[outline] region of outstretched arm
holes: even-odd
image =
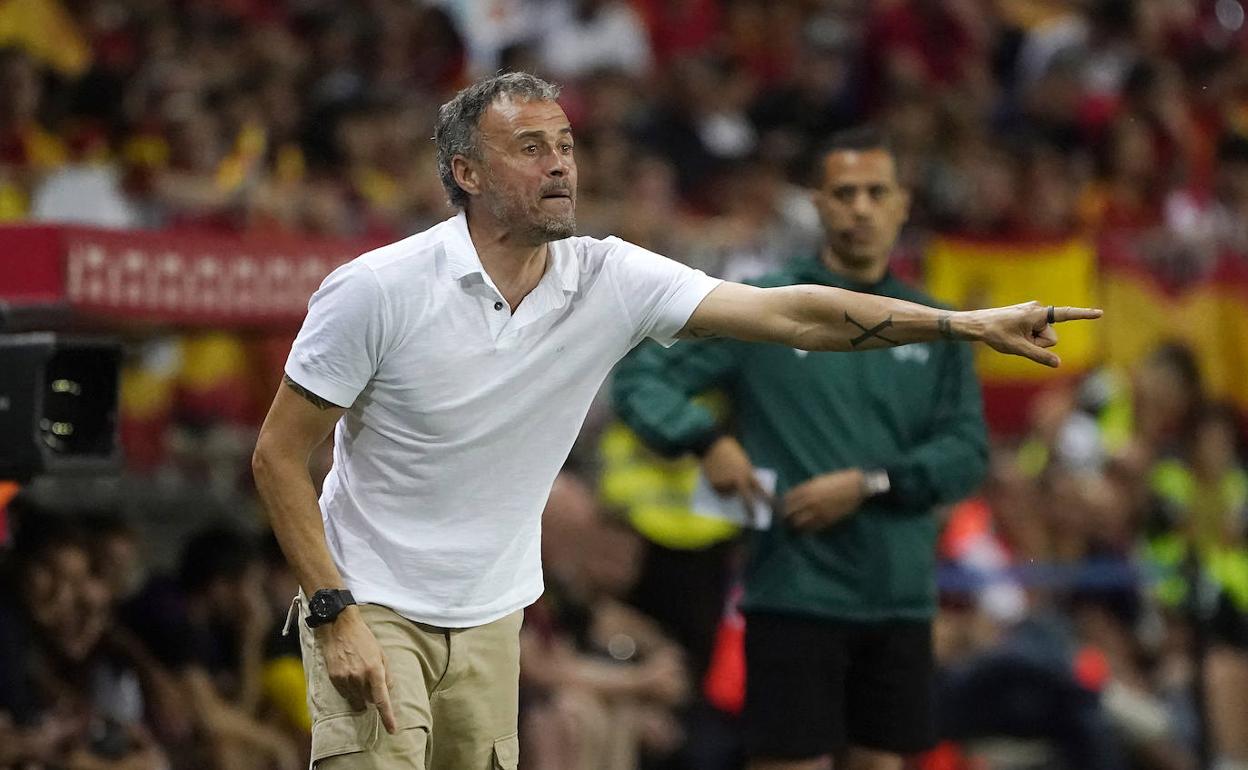
[[[981,341],[1000,352],[1023,356],[1052,368],[1061,364],[1058,356],[1047,349],[1058,342],[1052,323],[1101,317],[1100,309],[1046,306],[1033,302],[999,308],[957,312],[943,310],[901,300],[825,286],[803,285],[766,288],[723,282],[706,296],[677,336],[688,338],[724,336],[751,341],[773,342],[811,351],[856,351],[943,339]]]

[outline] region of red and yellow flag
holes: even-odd
[[[1197,356],[1207,396],[1235,403],[1241,411],[1248,414],[1248,257],[1223,253],[1214,266],[1199,277],[1178,286],[1167,282],[1149,269],[1127,243],[1107,240],[1101,247],[1101,292],[1106,313],[1101,323],[1106,363],[1128,369],[1161,343],[1174,340],[1188,345]]]
[[[925,265],[927,289],[934,297],[955,307],[965,309],[1007,305],[1034,300],[1049,304],[1091,307],[1097,306],[1098,294],[1095,244],[1083,237],[1030,241],[988,240],[941,235],[928,246]],[[976,350],[976,365],[983,384],[986,413],[990,424],[997,432],[1016,433],[1024,429],[1030,397],[1046,385],[1084,373],[1098,362],[1100,341],[1094,324],[1070,324],[1060,328],[1060,341],[1055,350],[1062,358],[1062,367],[1055,371],[1019,357],[1001,355],[981,346]]]

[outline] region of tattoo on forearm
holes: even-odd
[[[283,382],[294,391],[318,408],[322,410],[338,407],[337,405],[313,393],[296,382],[287,375],[283,375]]]
[[[845,315],[845,321],[852,324],[861,330],[864,333],[850,340],[851,347],[856,348],[871,339],[875,338],[894,346],[901,344],[897,341],[884,336],[879,332],[890,327],[894,324],[893,323],[891,314],[883,321],[873,327],[869,328],[852,318],[846,310]]]
[[[952,313],[944,313],[938,320],[938,330],[942,337],[948,340],[955,341],[959,339],[958,335],[952,329]]]

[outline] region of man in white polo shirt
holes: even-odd
[[[670,344],[676,337],[731,336],[813,350],[860,350],[943,338],[983,340],[997,349],[1055,366],[1053,321],[1096,317],[1100,311],[1025,305],[959,314],[828,287],[798,286],[763,289],[723,282],[617,238],[574,237],[577,170],[571,130],[553,85],[521,72],[476,82],[440,109],[435,136],[442,183],[461,214],[416,235],[366,254],[332,272],[315,294],[254,453],[255,477],[279,540],[305,591],[307,613],[300,627],[313,718],[312,761],[320,768],[513,769],[517,764],[518,633],[523,609],[542,593],[539,516],[595,393],[614,364],[644,337]],[[335,429],[334,461],[318,502],[307,468],[308,456]]]

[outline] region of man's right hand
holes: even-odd
[[[1101,317],[1103,311],[1091,308],[1046,306],[1033,301],[1009,306],[950,314],[949,334],[954,337],[961,336],[982,341],[998,352],[1022,356],[1047,366],[1056,367],[1060,365],[1060,357],[1046,349],[1055,346],[1058,338],[1053,324],[1077,320],[1093,320]]]
[[[384,727],[391,735],[397,731],[397,725],[390,699],[391,682],[383,652],[374,635],[362,618],[358,606],[349,606],[333,621],[315,629],[318,644],[322,651],[330,680],[341,695],[359,712],[371,704],[377,707]]]
[[[766,493],[758,482],[751,461],[743,448],[736,439],[730,436],[722,436],[711,445],[703,456],[701,462],[703,473],[711,487],[722,495],[737,494],[747,503],[747,511],[751,508],[750,503],[757,498],[765,497]]]

